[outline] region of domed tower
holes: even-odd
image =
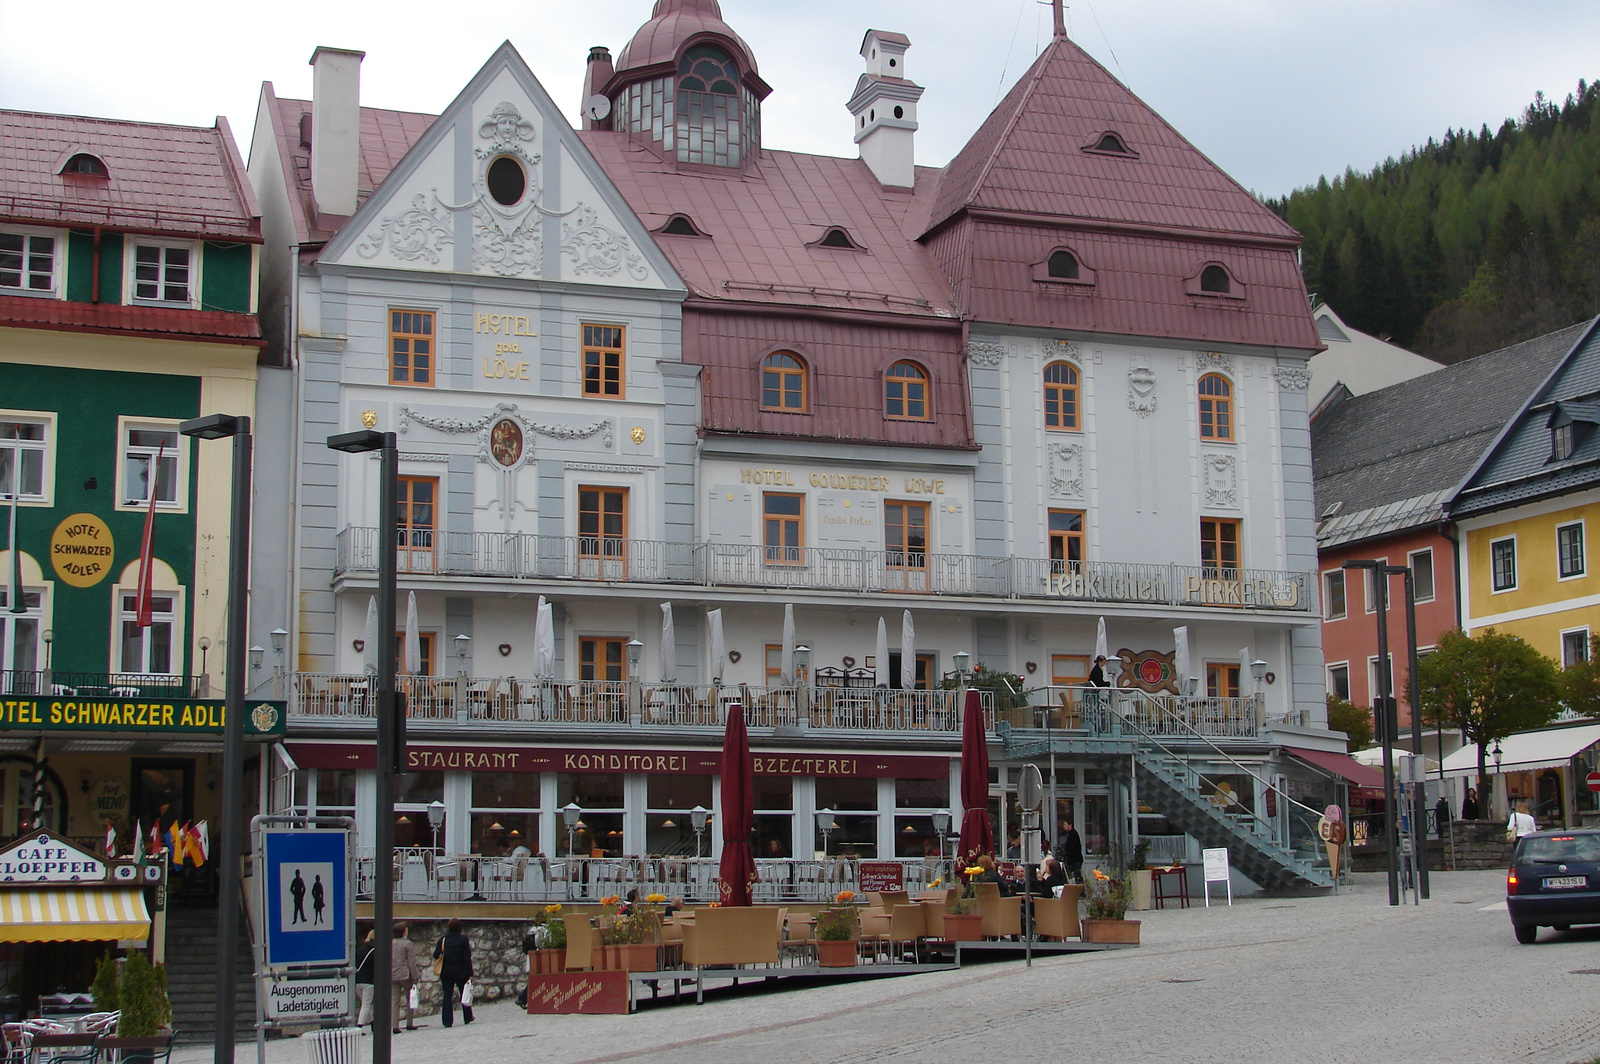
[[[651,19],[641,27],[617,57],[613,74],[599,91],[611,100],[610,128],[657,149],[663,156],[688,163],[741,169],[757,157],[760,149],[760,103],[772,90],[759,76],[753,54],[746,43],[723,21],[717,0],[656,0]]]

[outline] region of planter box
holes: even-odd
[[[849,967],[857,965],[859,940],[852,939],[843,941],[817,941],[818,964],[823,967]]]
[[[554,974],[564,972],[565,968],[566,952],[565,948],[555,949],[548,948],[534,951],[530,954],[531,962],[531,971],[535,974]]]
[[[615,952],[616,969],[627,972],[651,972],[659,970],[657,947],[653,942],[644,944],[627,944],[611,947]]]
[[[1149,868],[1133,870],[1130,874],[1132,882],[1132,898],[1128,908],[1138,911],[1150,910],[1152,906],[1152,873]]]
[[[1110,944],[1140,944],[1140,920],[1083,919],[1080,924],[1082,941],[1091,943]]]
[[[981,913],[963,914],[946,913],[943,918],[943,939],[951,942],[982,940],[982,922],[983,918]]]

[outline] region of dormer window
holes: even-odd
[[[668,235],[693,236],[705,236],[706,234],[698,228],[688,216],[680,213],[672,215],[668,220],[657,232]]]
[[[1227,272],[1221,265],[1213,264],[1205,267],[1200,276],[1200,287],[1202,292],[1218,294],[1229,294],[1231,290],[1231,282]]]
[[[1128,146],[1128,142],[1117,132],[1108,130],[1092,136],[1088,141],[1081,144],[1081,150],[1092,153],[1120,156],[1129,159],[1137,159],[1140,155]]]
[[[690,48],[679,63],[679,89],[728,96],[736,95],[739,78],[738,68],[731,57],[722,49],[709,45],[701,45]]]
[[[1094,150],[1122,154],[1128,154],[1128,149],[1121,139],[1114,133],[1107,132],[1099,139]]]
[[[100,158],[88,153],[78,153],[71,156],[62,168],[60,173],[101,177],[108,177],[108,171],[104,163]]]
[[[1574,427],[1571,422],[1555,426],[1552,430],[1552,461],[1563,461],[1571,457],[1575,450]]]
[[[1600,424],[1600,403],[1590,399],[1578,401],[1559,401],[1551,412],[1547,424],[1551,434],[1551,463],[1569,460],[1584,443],[1596,424]]]
[[[1051,254],[1048,260],[1047,272],[1049,277],[1059,279],[1078,279],[1080,273],[1078,259],[1068,250],[1058,250]]]
[[[816,245],[823,247],[861,250],[862,246],[852,239],[848,232],[842,227],[834,226],[828,228]]]

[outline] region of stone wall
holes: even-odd
[[[1509,869],[1514,845],[1505,841],[1506,824],[1503,820],[1491,821],[1452,821],[1450,826],[1454,840],[1454,863],[1450,867],[1456,870],[1485,869]],[[1450,852],[1448,846],[1441,843],[1448,859]]]
[[[489,1002],[512,997],[526,985],[526,954],[521,947],[531,925],[527,920],[464,920],[464,932],[471,941],[475,991],[478,1001]],[[430,1015],[441,1011],[441,983],[432,971],[432,956],[435,945],[445,934],[447,920],[407,920],[409,938],[415,946],[423,972],[419,993],[421,1005],[418,1015]]]

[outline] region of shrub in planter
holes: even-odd
[[[97,963],[95,975],[90,988],[94,1009],[100,1012],[114,1012],[119,1009],[120,972],[116,960],[108,950]]]
[[[152,1036],[158,1033],[170,1015],[170,1005],[162,986],[162,979],[151,966],[144,953],[135,950],[127,959],[120,987],[120,1002],[121,1014],[117,1034],[122,1037],[139,1038]]]

